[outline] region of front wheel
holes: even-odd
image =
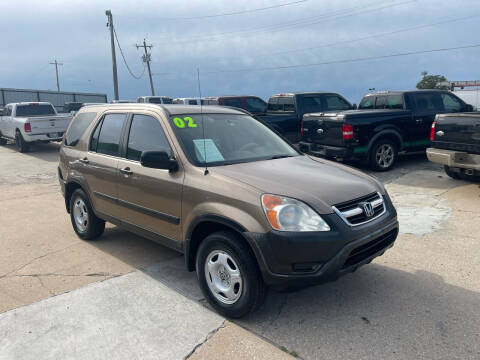
[[[25,141],[23,137],[19,131],[17,131],[15,135],[15,143],[19,152],[24,153],[28,152],[29,150],[29,144]]]
[[[87,196],[82,189],[76,189],[73,193],[70,199],[70,214],[72,225],[77,235],[84,240],[94,240],[101,236],[104,231],[105,225],[105,221],[96,216],[93,211]]]
[[[398,150],[397,146],[395,142],[389,139],[379,139],[372,147],[370,153],[370,165],[373,170],[380,171],[387,171],[393,168],[397,160],[398,154]]]
[[[266,288],[255,260],[254,256],[242,238],[236,232],[222,231],[210,235],[204,239],[197,253],[196,262],[196,272],[203,293],[210,305],[219,313],[230,318],[239,318],[253,311],[262,304],[266,293]]]

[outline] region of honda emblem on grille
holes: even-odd
[[[374,210],[370,202],[366,202],[359,204],[361,205],[366,216],[368,218],[372,217],[374,214]]]

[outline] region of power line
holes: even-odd
[[[301,4],[310,0],[300,0],[266,7],[250,9],[232,12],[215,14],[211,15],[203,15],[191,17],[183,17],[163,18],[159,18],[159,20],[189,20],[202,19],[219,17],[237,15],[262,11],[283,7]]]
[[[386,55],[365,57],[357,58],[343,59],[324,62],[312,63],[300,64],[258,68],[242,69],[211,71],[204,72],[204,74],[230,73],[233,72],[251,72],[273,70],[277,70],[297,68],[336,64],[366,61],[406,56],[421,54],[440,52],[451,51],[463,49],[475,48],[480,47],[480,42],[479,44],[475,44],[457,47],[443,48],[418,51],[405,52],[393,54]]]
[[[142,78],[145,72],[146,67],[144,66],[142,73],[138,76],[133,73],[128,64],[124,55],[123,51],[119,42],[118,37],[115,30],[115,26],[114,28],[112,24],[112,26],[113,30],[117,44],[119,48],[123,61],[127,69],[131,76],[138,80]]]
[[[397,34],[399,33],[411,31],[429,27],[462,21],[472,19],[480,16],[480,14],[476,14],[469,16],[465,17],[446,20],[433,23],[404,28],[388,32],[369,35],[362,37],[334,42],[306,48],[300,48],[282,51],[265,53],[263,54],[254,55],[253,57],[260,57],[285,54],[292,53],[314,50],[326,47],[366,40],[379,37]]]
[[[225,32],[208,35],[194,36],[187,37],[171,41],[171,43],[176,43],[180,44],[185,43],[189,43],[201,41],[218,41],[225,40],[224,36],[240,34],[249,35],[265,32],[263,33],[282,31],[297,27],[301,27],[310,26],[330,20],[335,20],[361,14],[366,13],[383,10],[389,8],[411,3],[416,2],[416,0],[408,0],[410,1],[397,2],[388,5],[384,5],[376,8],[358,11],[354,11],[359,7],[363,9],[367,7],[377,6],[379,3],[376,3],[354,7],[323,14],[319,16],[303,18],[292,21],[280,23],[249,29],[245,29]]]

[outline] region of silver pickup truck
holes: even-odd
[[[28,152],[31,143],[40,142],[61,141],[64,134],[72,118],[70,115],[58,115],[54,107],[49,102],[24,102],[20,103],[11,103],[6,105],[0,118],[0,145],[5,144],[9,140],[14,140],[20,152]]]

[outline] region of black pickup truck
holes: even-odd
[[[257,117],[268,124],[292,142],[299,142],[301,133],[301,121],[304,114],[308,113],[326,111],[342,111],[352,109],[355,107],[339,94],[327,92],[312,92],[310,93],[304,92],[302,93],[289,93],[272,95],[269,99],[266,113],[262,114],[256,114]]]
[[[473,111],[473,107],[462,100],[449,91],[439,90],[422,90],[418,91],[392,91],[368,94],[361,100],[358,110],[330,113],[322,112],[314,114],[307,114],[302,118],[300,150],[313,155],[339,159],[339,160],[356,158],[367,160],[373,169],[379,171],[385,171],[390,169],[394,166],[400,151],[405,152],[424,151],[430,144],[429,134],[435,115],[443,113],[468,112]]]
[[[431,129],[430,138],[432,142],[431,147],[427,149],[427,156],[430,161],[444,165],[445,172],[451,177],[455,179],[460,179],[478,181],[480,180],[480,112],[476,113],[466,113],[438,115],[432,125]]]

